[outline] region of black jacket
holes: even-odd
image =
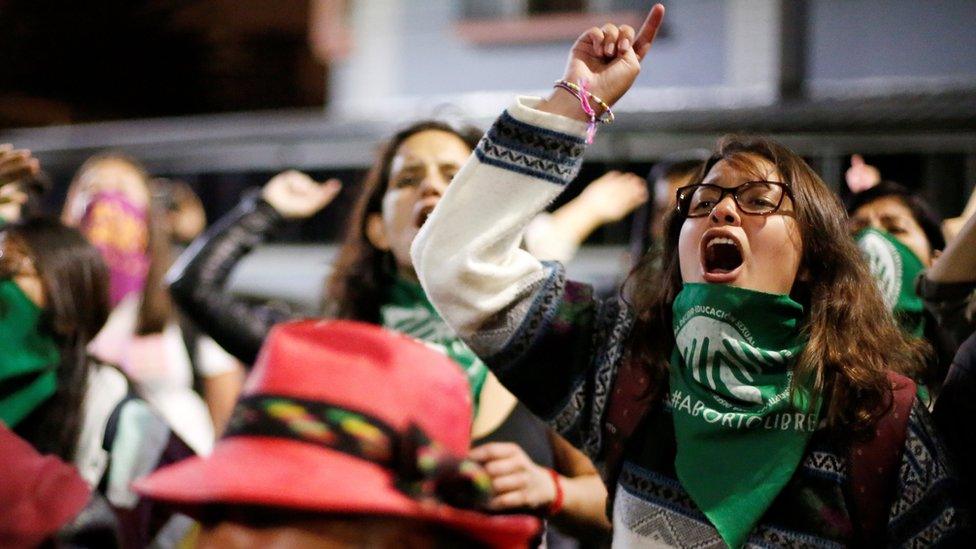
[[[173,298],[186,315],[228,352],[249,367],[254,363],[261,345],[273,325],[299,317],[299,313],[282,303],[254,304],[233,295],[225,288],[227,280],[239,260],[286,222],[284,218],[254,192],[245,197],[237,207],[215,223],[205,234],[196,239],[171,268],[167,276]]]

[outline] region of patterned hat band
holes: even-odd
[[[482,508],[491,499],[491,484],[488,474],[475,462],[449,454],[440,444],[432,440],[417,425],[412,425],[403,434],[381,420],[368,414],[325,402],[305,400],[287,396],[260,394],[243,397],[238,401],[223,439],[242,436],[282,438],[317,445],[377,464],[393,472],[397,489],[422,502],[431,500],[463,508]]]

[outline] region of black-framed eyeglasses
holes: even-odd
[[[728,188],[712,184],[696,184],[679,188],[676,192],[676,202],[678,210],[684,216],[690,218],[709,216],[715,206],[723,200],[726,195],[732,195],[737,207],[746,215],[769,215],[778,211],[787,195],[793,201],[793,194],[791,188],[786,184],[780,182],[764,181],[750,181],[735,187]]]

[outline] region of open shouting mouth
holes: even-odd
[[[433,211],[437,203],[437,199],[432,201],[428,200],[417,203],[414,209],[414,226],[419,229],[427,220]]]
[[[744,261],[741,244],[737,238],[727,231],[717,230],[709,230],[702,236],[700,254],[702,266],[703,277],[706,282],[713,283],[726,283],[735,280],[741,270]]]

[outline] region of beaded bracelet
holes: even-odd
[[[579,85],[565,80],[559,80],[554,83],[554,87],[562,88],[572,94],[580,101],[581,107],[585,113],[589,116],[587,131],[587,144],[592,143],[595,134],[597,121],[604,124],[611,124],[614,120],[614,115],[609,105],[600,98],[589,92],[585,80],[581,79]],[[602,108],[604,111],[598,118],[595,111],[590,103],[592,101]]]
[[[550,517],[554,516],[562,510],[564,502],[564,494],[559,475],[554,469],[548,469],[548,471],[552,477],[555,488],[555,495],[554,499],[547,509],[546,515]]]
[[[609,124],[613,122],[615,118],[610,106],[603,100],[587,90],[585,81],[581,80],[581,84],[577,84],[564,80],[559,80],[554,83],[554,87],[560,87],[567,90],[582,101],[584,100],[584,93],[586,98],[595,103],[605,111],[598,117],[597,121],[604,124]]]

